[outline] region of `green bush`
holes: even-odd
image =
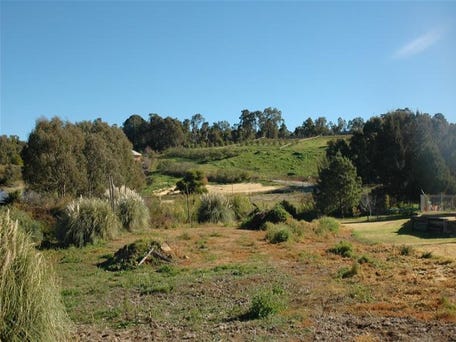
[[[219,169],[218,169],[215,174],[209,173],[207,177],[209,181],[218,183],[227,184],[237,183],[244,182],[251,180],[252,176],[248,171],[242,170]]]
[[[233,209],[236,219],[240,220],[245,218],[252,210],[252,205],[248,197],[247,196],[239,195],[234,195],[230,200],[232,209]]]
[[[316,226],[315,232],[319,235],[323,235],[329,232],[334,233],[338,233],[339,229],[339,222],[335,219],[331,217],[323,217],[319,219],[318,220]]]
[[[117,251],[105,261],[98,266],[110,271],[115,271],[130,270],[136,268],[141,260],[146,256],[149,251],[153,248],[159,252],[161,244],[154,240],[138,240],[130,244],[125,245]],[[158,265],[162,261],[155,258],[151,257],[148,259],[148,263],[152,262]]]
[[[277,204],[269,211],[268,212],[266,216],[266,221],[269,222],[276,223],[285,222],[290,216],[290,215],[284,208],[281,204]]]
[[[64,341],[69,340],[72,326],[64,307],[52,268],[46,262],[41,254],[37,252],[34,246],[29,240],[23,230],[18,228],[18,224],[12,220],[7,212],[1,212],[0,217],[0,341]]]
[[[293,218],[297,219],[298,217],[298,213],[296,208],[293,204],[286,200],[282,200],[280,203],[280,204]]]
[[[15,207],[11,206],[7,206],[3,207],[0,207],[0,215],[5,214],[8,212],[10,217],[12,221],[18,221],[19,225],[19,229],[23,230],[26,234],[30,236],[31,240],[36,244],[39,245],[43,239],[43,235],[44,225],[40,222],[34,219],[26,212]]]
[[[266,289],[261,291],[254,296],[252,300],[251,306],[247,314],[248,317],[252,319],[264,318],[278,313],[286,308],[286,299],[283,288],[276,287],[272,289]]]
[[[283,224],[278,224],[266,223],[266,240],[274,244],[284,242],[289,240],[292,234],[291,230],[290,229],[287,225]]]
[[[233,221],[234,217],[234,211],[232,210],[230,201],[226,197],[221,194],[213,193],[209,193],[207,194],[203,194],[200,198],[200,204],[198,210],[198,222],[224,223],[228,223]]]
[[[351,244],[349,242],[345,241],[341,241],[332,248],[328,249],[328,252],[339,255],[343,257],[352,257],[353,255],[353,248]]]
[[[245,221],[241,224],[241,228],[259,230],[266,230],[266,222],[275,223],[282,223],[287,221],[290,216],[288,212],[279,204],[276,204],[271,210],[261,211],[257,208],[253,211]]]
[[[101,240],[108,240],[114,238],[121,228],[121,224],[108,202],[100,199],[95,199],[81,198],[68,204],[59,220],[58,227],[58,239],[66,245],[72,244],[78,247],[81,247],[89,243],[95,243]]]

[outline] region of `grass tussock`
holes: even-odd
[[[115,187],[110,195],[108,191],[106,195],[112,197],[111,200],[114,205],[115,211],[122,223],[123,228],[129,231],[137,231],[142,230],[148,227],[150,218],[149,211],[142,197],[134,191],[124,186],[119,188]]]
[[[266,240],[274,244],[285,242],[289,240],[292,236],[292,232],[289,226],[285,224],[273,224],[268,222],[267,224],[266,222]]]
[[[222,223],[226,224],[234,220],[235,214],[233,210],[230,201],[226,197],[221,194],[215,193],[209,193],[207,194],[203,194],[200,199],[200,204],[198,210],[198,222]]]
[[[318,235],[325,235],[329,233],[336,234],[339,232],[339,226],[340,226],[339,222],[335,219],[331,217],[321,217],[321,218],[315,221],[315,233]]]
[[[121,224],[118,218],[113,211],[109,203],[103,200],[94,198],[80,198],[67,205],[59,222],[59,229],[58,236],[60,241],[67,245],[73,245],[80,247],[90,243],[95,243],[102,240],[109,240],[115,237],[119,232]]]
[[[65,311],[53,271],[45,261],[42,255],[36,251],[26,234],[18,227],[18,223],[12,221],[8,213],[2,212],[0,216],[0,341],[68,341],[71,330],[71,323]]]
[[[350,242],[345,241],[341,241],[333,247],[329,249],[328,248],[328,252],[348,258],[353,256],[353,247]]]

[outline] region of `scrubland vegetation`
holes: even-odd
[[[0,207],[0,314],[0,340],[101,340],[106,339],[195,340],[307,340],[320,339],[399,340],[403,337],[447,340],[456,338],[455,254],[447,252],[455,238],[443,236],[433,240],[410,231],[407,218],[417,210],[412,202],[413,188],[397,189],[392,174],[405,180],[407,163],[420,161],[439,166],[438,180],[428,190],[451,190],[454,182],[453,157],[448,151],[456,139],[443,143],[425,133],[422,142],[426,149],[404,149],[404,155],[395,154],[390,173],[382,173],[376,148],[390,139],[396,140],[431,127],[439,137],[453,137],[455,127],[439,117],[400,111],[369,120],[364,126],[357,121],[347,128],[306,121],[294,132],[287,132],[277,110],[269,108],[262,112],[243,111],[237,131],[228,135],[229,125],[219,123],[220,133],[194,117],[181,135],[170,135],[172,145],[160,145],[146,134],[151,128],[173,131],[186,128],[174,119],[152,116],[146,126],[138,117],[130,117],[122,128],[143,153],[142,162],[132,160],[132,146],[120,129],[98,121],[73,124],[56,119],[38,122],[26,145],[11,137],[0,141],[10,152],[2,154],[1,182],[17,192]],[[207,192],[206,185],[254,181],[276,186],[269,193],[234,193]],[[425,167],[412,175],[416,186],[421,180]],[[23,166],[24,178],[13,171]]]

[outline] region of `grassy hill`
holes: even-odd
[[[210,181],[225,183],[244,181],[252,179],[263,181],[271,181],[276,179],[287,180],[312,180],[317,176],[319,163],[325,154],[325,149],[329,141],[341,137],[318,137],[309,139],[293,140],[269,140],[259,139],[251,142],[247,145],[232,145],[223,147],[203,148],[178,148],[168,150],[155,160],[156,170],[152,172],[150,189],[157,189],[166,187],[172,184],[188,169],[200,169],[207,175]]]

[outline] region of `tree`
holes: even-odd
[[[319,178],[317,184],[317,191],[315,197],[316,204],[320,211],[325,214],[338,214],[344,216],[350,213],[353,207],[357,206],[359,202],[361,194],[361,179],[357,176],[356,169],[348,158],[338,155],[328,161],[326,165],[320,168],[319,173]]]
[[[49,121],[44,119],[37,121],[35,129],[31,133],[22,155],[24,162],[23,176],[26,183],[34,190],[39,191],[53,193],[63,196],[67,194],[74,195],[81,195],[85,193],[87,189],[87,180],[86,161],[83,153],[84,145],[84,137],[80,129],[68,122],[64,122],[56,117]]]
[[[57,118],[50,120],[40,120],[30,135],[26,146],[23,151],[24,169],[24,179],[30,188],[40,192],[54,193],[60,196],[71,195],[100,195],[108,187],[110,178],[118,185],[125,185],[131,188],[137,188],[143,185],[144,177],[139,164],[133,160],[131,144],[121,129],[107,124],[98,119],[93,122],[86,121],[75,124],[64,122]]]
[[[258,112],[250,112],[249,110],[245,109],[246,110],[242,110],[241,115],[239,118],[240,122],[238,127],[240,140],[244,141],[254,139],[256,135],[257,129],[257,120]]]
[[[191,222],[190,207],[190,203],[189,199],[190,195],[195,193],[199,194],[207,192],[205,185],[207,184],[207,180],[202,171],[198,170],[188,170],[182,179],[176,183],[176,190],[178,190],[185,195],[186,200],[187,214],[187,222]]]
[[[144,150],[147,146],[146,137],[148,129],[149,131],[149,126],[148,122],[144,120],[141,116],[137,115],[131,115],[123,124],[123,131],[132,144],[134,149],[139,150]]]

